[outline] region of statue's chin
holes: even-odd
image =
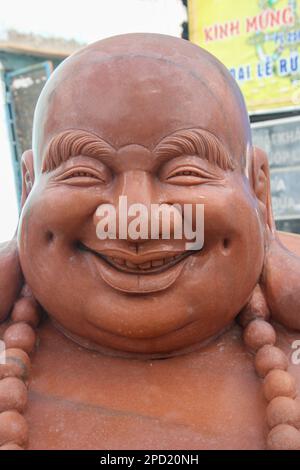
[[[153,359],[161,359],[174,357],[191,353],[202,349],[232,327],[233,323],[231,323],[225,328],[224,328],[217,333],[202,341],[199,341],[189,345],[177,348],[170,348],[170,350],[163,350],[161,352],[151,351],[149,346],[149,351],[140,351],[138,343],[136,346],[136,351],[132,346],[133,341],[132,338],[128,338],[131,344],[130,350],[125,349],[121,349],[115,347],[111,347],[97,343],[89,339],[82,337],[71,332],[60,324],[55,319],[51,318],[51,321],[54,327],[62,333],[67,338],[84,348],[92,351],[96,351],[102,354],[114,357],[138,359],[146,360]],[[161,348],[165,349],[165,346]]]

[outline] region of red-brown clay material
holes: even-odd
[[[267,156],[250,151],[251,133],[244,101],[236,84],[225,67],[208,53],[187,42],[165,36],[138,34],[112,38],[99,42],[72,56],[56,71],[43,90],[36,109],[33,134],[35,148],[24,155],[24,205],[18,231],[18,246],[22,270],[34,296],[59,328],[84,346],[114,354],[136,358],[163,357],[184,352],[214,337],[230,325],[252,295],[263,268],[265,240],[268,236],[263,219],[258,213],[258,204],[264,206],[261,213],[267,212]],[[205,241],[203,249],[189,252],[185,247],[187,239],[175,239],[176,224],[171,227],[170,239],[132,239],[127,232],[127,238],[101,239],[97,237],[98,209],[109,203],[116,207],[117,227],[122,213],[118,205],[120,196],[126,196],[128,205],[139,203],[148,208],[153,204],[179,205],[205,203]],[[244,179],[245,168],[254,166],[250,181]],[[226,125],[230,114],[232,128]],[[210,109],[210,118],[204,110]]]
[[[269,372],[266,376],[264,380],[263,389],[264,395],[267,401],[271,401],[273,398],[282,396],[294,398],[297,393],[295,380],[293,376],[289,373],[285,371],[276,369]]]
[[[40,314],[39,316],[38,306],[36,302],[33,298],[29,297],[23,297],[17,301],[14,305],[11,316],[11,320],[15,323],[20,322],[24,322],[28,324],[34,328],[37,327],[40,320]]]
[[[288,424],[297,428],[300,428],[300,401],[287,397],[283,397],[279,396],[271,400],[267,407],[267,418],[268,424],[271,429],[276,426],[280,424]]]
[[[13,238],[11,241],[0,244],[0,318],[0,322],[4,320],[8,315],[17,297],[22,285],[22,274],[20,266],[17,245],[17,239]]]
[[[255,288],[249,301],[238,316],[237,319],[238,323],[244,328],[252,321],[258,318],[264,320],[268,320],[270,316],[270,312],[267,304],[265,296],[261,289],[260,285],[257,285]]]
[[[280,424],[272,429],[268,435],[267,446],[268,450],[300,450],[300,431],[294,427],[287,424]]]
[[[282,350],[274,346],[267,344],[259,349],[256,353],[254,361],[255,365],[255,369],[260,377],[264,377],[273,369],[287,370],[289,362],[287,357]]]
[[[16,411],[7,411],[0,413],[0,446],[8,443],[13,442],[21,447],[27,444],[28,438],[28,427],[26,421],[22,415]]]
[[[26,406],[27,402],[27,389],[23,381],[15,377],[8,377],[0,380],[0,412],[11,410],[15,410],[21,413],[23,412]]]
[[[29,354],[33,351],[35,344],[36,339],[36,335],[32,327],[25,323],[21,322],[22,323],[17,323],[12,325],[6,330],[4,334],[3,339],[7,348],[18,348],[23,350]]]
[[[9,444],[6,444],[2,446],[0,446],[0,450],[13,450],[11,451],[20,450],[24,450],[23,448],[16,444],[12,443],[7,443]]]
[[[247,326],[244,331],[244,341],[248,348],[255,351],[266,345],[273,345],[276,340],[276,335],[274,329],[270,324],[263,320],[259,319],[250,322]]]
[[[26,380],[28,377],[30,372],[31,366],[30,358],[26,352],[20,349],[14,348],[8,348],[5,352],[6,360],[5,364],[0,365],[0,378],[7,376],[14,376]]]

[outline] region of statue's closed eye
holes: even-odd
[[[65,178],[66,179],[74,178],[79,177],[87,177],[91,178],[98,179],[96,176],[90,173],[84,172],[74,172],[72,173]]]
[[[72,168],[63,172],[56,177],[55,181],[78,186],[87,186],[93,184],[104,184],[108,182],[108,177],[102,172],[96,170],[96,169],[81,167]]]
[[[194,185],[203,184],[209,181],[215,180],[220,178],[218,176],[213,174],[206,170],[194,167],[185,166],[183,167],[174,169],[170,171],[166,174],[164,178],[167,183],[179,185]]]
[[[201,158],[197,155],[182,155],[178,157],[170,160],[159,169],[159,177],[160,181],[169,184],[185,186],[189,186],[205,184],[214,184],[224,180],[225,172],[216,165],[211,163],[206,159]]]
[[[185,171],[177,171],[175,174],[168,176],[167,180],[168,179],[169,179],[173,177],[180,176],[193,176],[197,177],[200,175],[195,171],[187,171],[183,170]]]

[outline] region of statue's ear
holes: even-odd
[[[10,312],[19,294],[23,281],[23,277],[20,265],[18,252],[17,239],[17,235],[16,233],[12,240],[0,244],[0,323],[6,319]],[[21,205],[23,206],[33,185],[34,179],[33,158],[33,154],[31,150],[27,150],[22,157],[22,190]]]
[[[23,207],[24,204],[30,192],[34,182],[34,171],[33,154],[32,150],[28,150],[23,153],[22,158],[22,189],[21,206]]]
[[[258,200],[261,213],[263,217],[265,223],[269,228],[271,232],[275,233],[276,230],[272,210],[271,196],[270,181],[270,176],[268,158],[265,152],[259,148],[255,147],[254,146],[252,156],[252,162],[250,170],[251,172],[251,179],[254,191]]]
[[[249,166],[249,179],[258,201],[259,209],[264,220],[267,231],[264,266],[260,281],[260,288],[272,317],[276,321],[290,328],[300,330],[300,258],[283,246],[277,234],[272,211],[269,168],[267,155],[260,148],[254,148],[252,154],[251,162]],[[252,307],[256,307],[257,302],[252,302]]]
[[[10,312],[18,296],[22,286],[23,278],[19,261],[16,236],[11,241],[0,244],[0,323],[6,319]]]

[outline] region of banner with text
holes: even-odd
[[[300,0],[202,0],[189,0],[189,32],[190,40],[209,51],[225,64],[237,81],[244,95],[249,112],[265,112],[274,110],[300,107]]]

